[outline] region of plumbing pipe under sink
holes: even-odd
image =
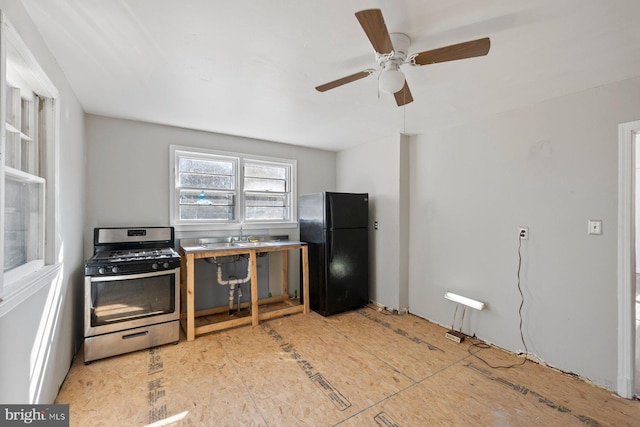
[[[217,263],[216,262],[217,270],[217,283],[223,286],[230,285],[229,294],[229,313],[230,315],[233,309],[234,301],[235,286],[240,284],[249,282],[251,278],[251,265],[249,260],[247,263],[247,274],[245,278],[241,279],[237,278],[233,279],[229,278],[228,280],[222,280],[222,265]],[[239,302],[241,290],[239,288],[238,305],[238,312],[240,309],[240,302]]]

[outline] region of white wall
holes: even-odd
[[[84,132],[83,111],[60,69],[19,1],[0,0],[0,7],[22,38],[59,91],[60,132],[60,150],[59,154],[60,186],[59,206],[60,224],[59,235],[62,245],[58,258],[63,264],[61,277],[0,318],[0,403],[52,403],[67,373],[73,357],[81,342],[82,332],[82,320],[81,316],[83,264],[82,225],[84,221]]]
[[[342,192],[358,192],[369,193],[370,283],[370,299],[375,302],[390,309],[403,310],[408,309],[408,206],[408,137],[399,134],[394,136],[382,139],[339,152],[337,156],[337,189]],[[378,221],[379,229],[374,231],[374,221]]]
[[[615,390],[617,370],[617,124],[640,119],[640,77],[561,97],[477,122],[414,137],[411,142],[411,188],[410,299],[412,312],[445,325],[450,323],[454,304],[443,299],[444,292],[450,290],[487,302],[488,310],[473,313],[465,319],[465,331],[511,351],[523,350],[518,329],[520,296],[517,289],[518,243],[517,228],[529,226],[530,239],[523,242],[521,283],[524,294],[524,336],[530,351],[552,366],[581,375],[604,387]],[[587,235],[587,221],[591,219],[603,219],[603,236]]]
[[[88,193],[85,249],[88,256],[92,249],[91,234],[94,227],[114,226],[151,225],[169,226],[169,146],[173,144],[194,147],[291,159],[297,160],[298,178],[298,194],[327,190],[331,191],[335,186],[335,153],[331,152],[240,137],[94,115],[87,115],[87,179]],[[286,229],[275,233],[300,235],[296,230]]]

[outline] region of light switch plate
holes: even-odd
[[[595,235],[601,235],[602,233],[602,220],[588,220],[588,234]]]

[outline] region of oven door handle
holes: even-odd
[[[179,267],[173,269],[154,272],[141,273],[133,274],[126,274],[114,276],[91,276],[91,282],[100,282],[115,281],[145,278],[160,276],[165,275],[174,275],[179,268]]]

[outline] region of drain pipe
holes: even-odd
[[[217,278],[218,284],[225,286],[226,285],[234,285],[238,284],[247,283],[251,278],[251,273],[250,260],[247,264],[247,275],[244,279],[236,278],[232,279],[231,277],[227,280],[222,280],[222,268],[221,264],[216,264],[217,268]]]
[[[247,273],[246,277],[242,279],[238,278],[231,278],[230,276],[228,280],[222,280],[222,265],[217,263],[216,262],[217,270],[217,280],[218,284],[224,286],[228,285],[230,286],[228,299],[229,303],[229,314],[231,314],[233,309],[234,301],[235,286],[240,284],[249,282],[251,279],[251,269],[250,260],[247,263]],[[240,308],[239,299],[241,295],[239,293],[238,300],[238,311]],[[238,286],[240,293],[240,286]]]
[[[234,299],[235,283],[231,284],[230,283],[229,294],[229,306],[228,311],[229,309],[229,315],[232,315]]]

